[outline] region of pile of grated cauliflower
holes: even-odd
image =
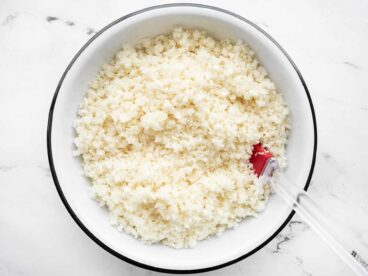
[[[198,242],[212,235],[219,235],[225,230],[236,225],[248,216],[254,216],[264,208],[270,192],[268,187],[260,187],[248,161],[254,144],[261,142],[270,148],[282,167],[286,166],[285,149],[289,128],[289,113],[281,94],[277,92],[265,69],[260,65],[253,50],[244,42],[227,40],[216,41],[201,30],[185,30],[179,27],[169,34],[143,40],[133,46],[125,44],[109,64],[104,65],[91,85],[80,107],[79,114],[75,121],[76,139],[76,154],[82,157],[84,172],[91,180],[94,198],[109,210],[112,224],[129,234],[148,243],[161,243],[174,248],[194,247]]]

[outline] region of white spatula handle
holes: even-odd
[[[326,241],[335,252],[359,275],[368,275],[368,250],[366,246],[350,233],[346,229],[343,225],[337,223],[332,217],[328,215],[311,199],[307,193],[289,182],[285,177],[280,176],[278,183],[271,176],[268,182],[274,192],[276,192],[288,205],[292,207],[309,226]]]

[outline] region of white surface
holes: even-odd
[[[123,42],[134,42],[143,37],[150,37],[169,32],[178,24],[192,28],[201,27],[217,38],[223,37],[246,40],[255,51],[279,89],[284,95],[285,101],[289,105],[292,119],[292,130],[290,134],[287,155],[290,164],[285,172],[286,177],[295,181],[294,185],[304,186],[308,178],[313,158],[314,142],[314,135],[312,114],[305,90],[297,73],[280,49],[267,37],[249,24],[225,13],[211,9],[183,7],[169,7],[147,11],[116,24],[97,37],[80,55],[68,72],[59,91],[53,114],[52,135],[52,151],[54,164],[60,185],[69,204],[82,223],[102,242],[117,252],[129,258],[151,266],[169,269],[186,270],[201,269],[220,265],[238,258],[250,252],[262,244],[280,228],[292,211],[279,197],[272,197],[266,209],[255,219],[248,219],[232,231],[227,231],[219,238],[213,238],[190,250],[176,250],[160,245],[148,246],[127,235],[122,234],[110,225],[106,211],[89,198],[89,182],[82,174],[82,169],[79,159],[73,157],[74,145],[73,123],[89,82],[94,78],[103,63],[108,62]]]
[[[102,27],[111,21],[131,11],[162,2],[158,1],[142,1],[128,4],[123,1],[4,1],[0,2],[0,188],[0,275],[112,275],[150,275],[157,274],[127,264],[112,256],[99,247],[82,232],[66,211],[57,194],[49,172],[46,151],[46,126],[48,109],[57,83],[67,64],[84,42],[90,37],[89,33]],[[289,53],[300,69],[308,85],[316,109],[319,134],[318,156],[310,193],[326,210],[348,224],[368,243],[368,199],[367,170],[368,152],[366,145],[368,134],[368,84],[367,80],[368,70],[368,1],[288,1],[211,1],[211,5],[216,5],[233,11],[256,22],[274,37]],[[353,275],[347,266],[296,216],[278,237],[257,253],[235,265],[208,274],[225,275]],[[46,21],[47,16],[56,16],[58,20]]]

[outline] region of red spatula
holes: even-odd
[[[274,192],[275,192],[291,207],[313,228],[349,266],[359,275],[368,275],[368,249],[361,241],[349,233],[342,225],[337,223],[334,219],[323,211],[309,196],[306,192],[295,185],[291,184],[282,174],[278,174],[278,182],[272,175],[279,167],[276,160],[270,151],[260,143],[253,146],[253,151],[250,159],[254,172],[259,178],[260,185],[269,184]]]
[[[265,170],[269,162],[273,160],[273,156],[272,156],[271,152],[269,152],[267,148],[263,147],[261,143],[259,143],[253,146],[253,148],[252,155],[250,159],[250,163],[254,166],[253,167],[254,172],[259,178]]]

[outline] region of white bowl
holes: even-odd
[[[106,26],[88,41],[75,56],[66,69],[57,87],[50,109],[47,139],[49,162],[55,184],[62,201],[73,218],[86,234],[103,248],[119,258],[136,265],[153,270],[168,272],[202,272],[226,266],[249,256],[261,248],[276,236],[292,217],[293,213],[277,196],[272,196],[264,211],[256,218],[247,219],[235,229],[226,231],[223,236],[200,242],[195,249],[177,250],[160,245],[147,245],[120,231],[110,225],[108,213],[88,196],[89,181],[83,176],[80,160],[72,156],[74,135],[73,122],[76,117],[79,104],[83,98],[89,83],[95,76],[102,64],[108,62],[123,43],[136,41],[142,38],[168,33],[178,24],[186,27],[203,29],[216,38],[226,38],[241,39],[250,44],[269,73],[288,105],[291,112],[292,122],[292,129],[287,150],[289,165],[284,174],[296,184],[307,189],[312,173],[315,161],[317,137],[315,117],[309,93],[300,73],[291,59],[278,43],[255,24],[231,12],[209,6],[193,4],[169,4],[147,8],[127,15]]]

